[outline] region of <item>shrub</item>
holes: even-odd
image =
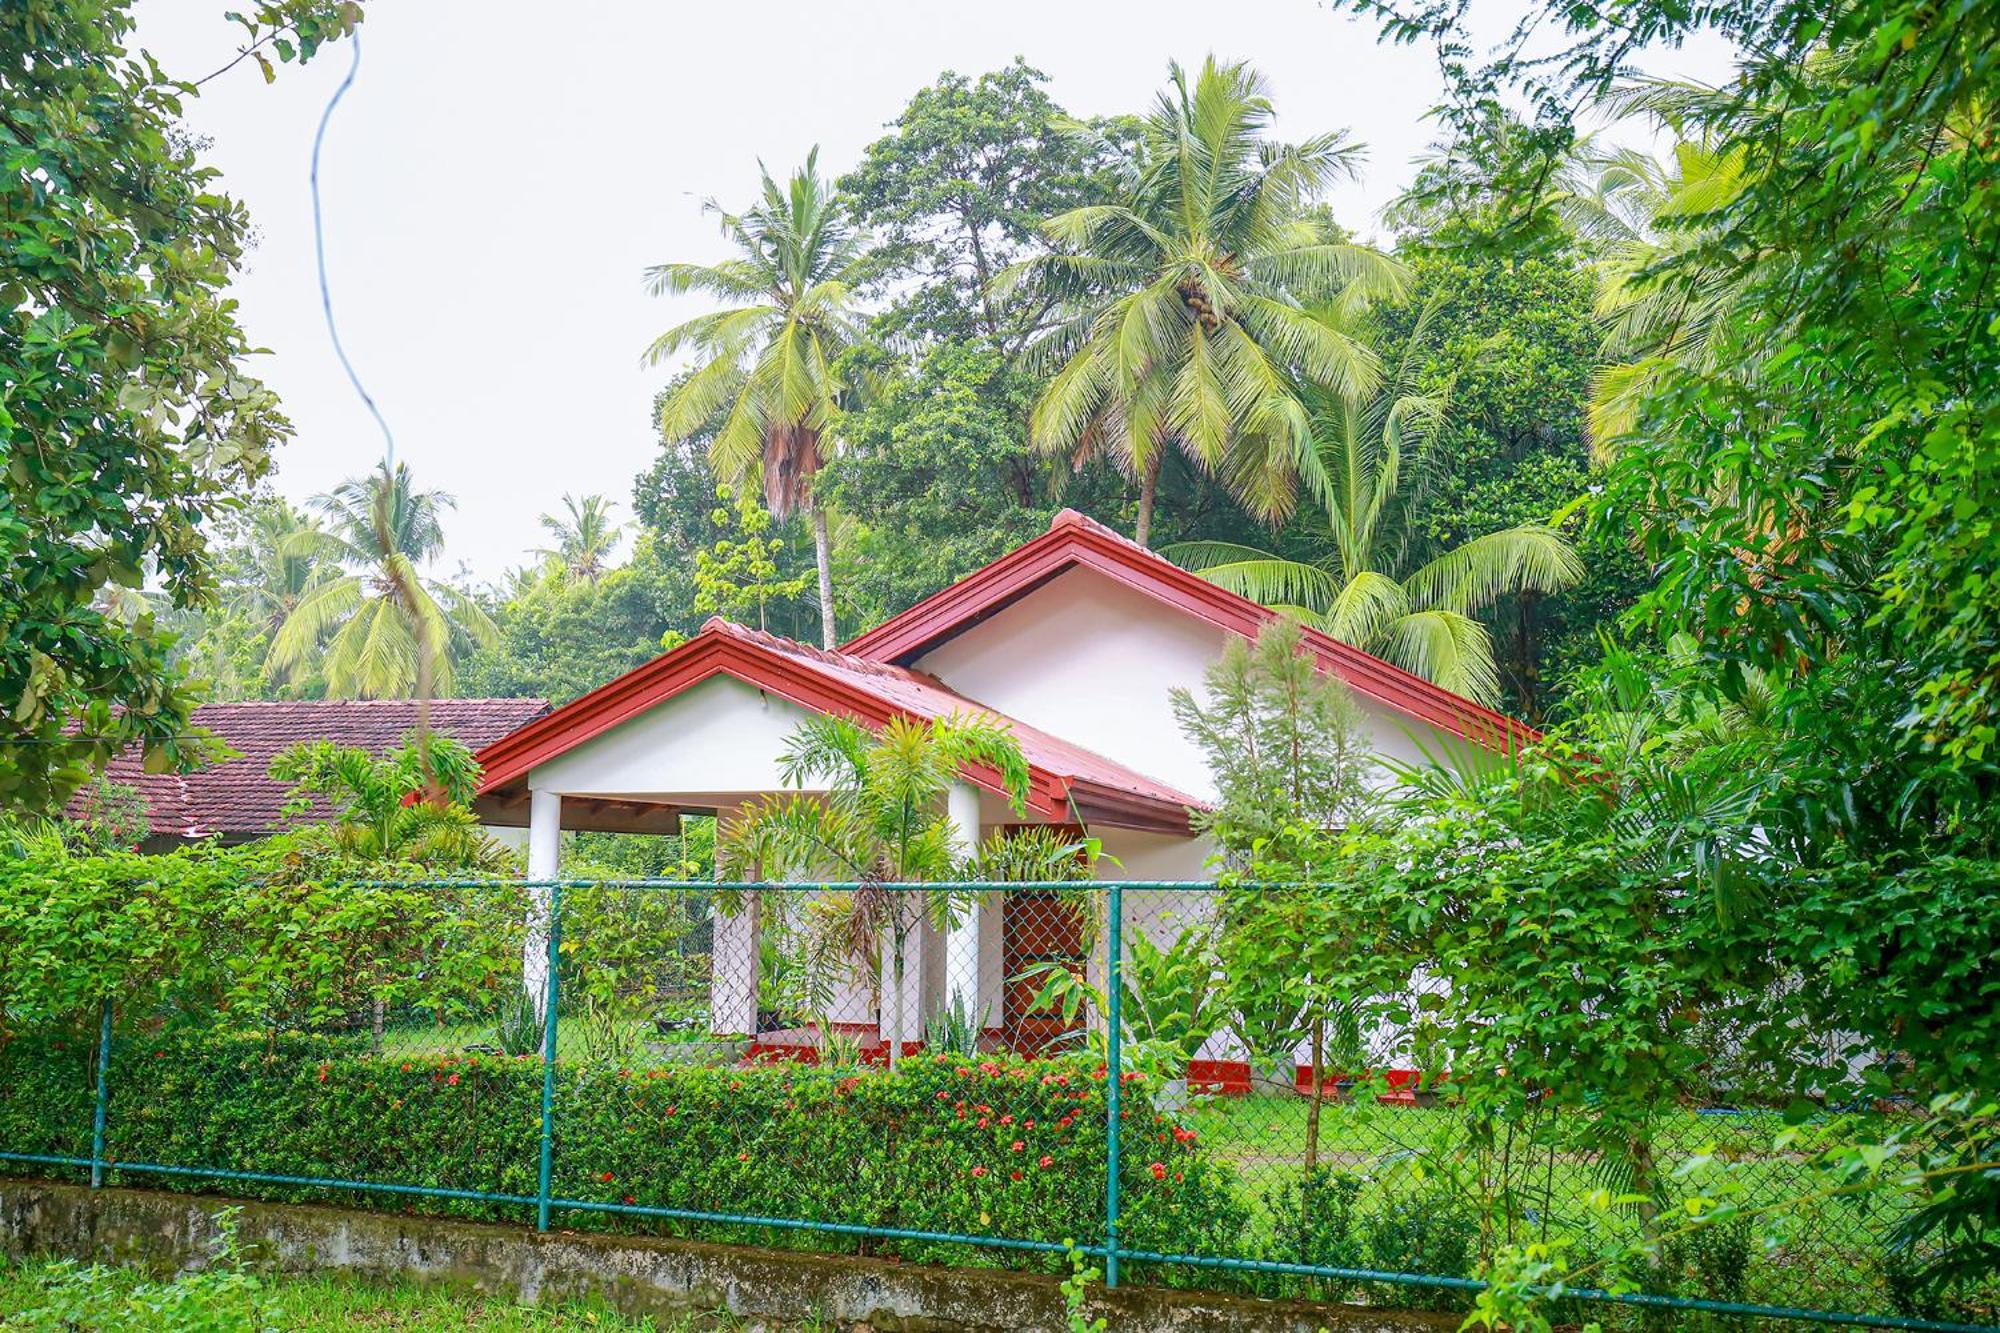
[[[1286,1179],[1277,1189],[1264,1193],[1263,1204],[1274,1222],[1269,1258],[1279,1262],[1351,1269],[1365,1266],[1365,1242],[1356,1225],[1355,1206],[1365,1183],[1353,1174],[1320,1167],[1306,1174]],[[1353,1284],[1334,1281],[1315,1283],[1328,1297],[1338,1298],[1351,1290]],[[1288,1280],[1278,1290],[1294,1289],[1303,1284]]]
[[[1048,1242],[1101,1234],[1106,1140],[1104,1078],[1083,1061],[925,1055],[892,1072],[860,1074],[798,1065],[640,1068],[557,1066],[554,1191],[558,1198]],[[533,1196],[537,1186],[541,1060],[480,1055],[418,1059],[371,1055],[365,1036],[185,1032],[121,1038],[114,1046],[108,1149],[111,1159]],[[1140,1082],[1128,1082],[1123,1157],[1123,1238],[1133,1249],[1226,1253],[1248,1224],[1231,1176],[1184,1126],[1155,1111]],[[20,1037],[0,1045],[0,1122],[15,1142],[89,1142],[90,1102],[71,1091],[82,1056],[49,1048],[54,1038]],[[522,1220],[522,1205],[258,1182],[230,1182],[231,1194]],[[832,1234],[567,1210],[562,1225],[643,1231],[848,1250],[858,1243]],[[872,1252],[974,1263],[963,1246],[878,1239],[859,1243]],[[1061,1254],[989,1250],[983,1261],[1060,1269]],[[131,1182],[200,1190],[210,1181],[133,1172]]]
[[[1439,1187],[1411,1196],[1398,1197],[1370,1219],[1369,1246],[1373,1266],[1378,1270],[1446,1276],[1470,1276],[1475,1262],[1478,1233],[1477,1219],[1462,1199]],[[1394,1308],[1440,1310],[1465,1308],[1470,1301],[1466,1292],[1451,1288],[1383,1283],[1371,1285],[1371,1299]]]

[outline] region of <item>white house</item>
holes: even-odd
[[[1009,721],[1032,770],[1029,821],[1082,827],[1109,853],[1101,877],[1152,880],[1208,878],[1211,844],[1190,828],[1190,814],[1216,792],[1201,752],[1183,736],[1169,706],[1172,687],[1196,689],[1231,636],[1252,636],[1274,613],[1191,574],[1080,514],[1064,510],[1046,533],[831,653],[715,618],[691,641],[484,748],[478,811],[484,823],[529,827],[529,875],[557,876],[561,828],[669,831],[683,812],[728,816],[749,799],[785,788],[777,766],[788,736],[809,712],[842,713],[870,723],[983,711]],[[996,896],[945,940],[925,926],[911,944],[904,1010],[913,1023],[957,994],[999,1042],[1019,1038],[1024,1007],[1006,969],[1032,924],[1024,896]],[[1498,747],[1532,739],[1532,730],[1357,649],[1309,630],[1307,647],[1354,691],[1379,754],[1413,759],[1443,736]],[[755,912],[717,922],[713,1026],[718,1033],[756,1034]],[[948,804],[966,844],[1019,822],[989,772],[965,771]],[[873,1039],[893,1001],[855,986],[834,1017]],[[1127,923],[1158,921],[1165,905],[1134,892]]]

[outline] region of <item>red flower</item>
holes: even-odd
[[[1072,1126],[1074,1122],[1074,1115],[1065,1115],[1058,1122],[1059,1128],[1066,1129]]]
[[[1176,1127],[1173,1132],[1173,1136],[1177,1141],[1185,1143],[1194,1141],[1197,1137],[1196,1132],[1190,1129]]]
[[[1175,1172],[1172,1179],[1177,1183],[1181,1183],[1183,1180],[1183,1175],[1179,1172]]]
[[[1028,1130],[1033,1130],[1035,1127],[1035,1121],[1031,1118],[1024,1121],[1024,1128]]]
[[[945,1091],[939,1091],[936,1095],[936,1100],[940,1101],[940,1102],[949,1100],[949,1093]]]
[[[1001,1117],[999,1123],[1004,1126],[1012,1125],[1015,1117],[1009,1114]]]
[[[636,1203],[635,1197],[628,1194],[622,1197],[623,1204],[630,1206]]]
[[[1015,1170],[1010,1173],[1010,1181],[1018,1182],[1023,1179],[1023,1173],[1019,1170]]]
[[[739,1152],[737,1159],[740,1162],[748,1162],[750,1159],[750,1155],[746,1152]]]
[[[1038,1159],[1038,1166],[1043,1169],[1047,1169],[1053,1165],[1053,1160],[1051,1156],[1044,1155]]]
[[[969,1174],[975,1178],[983,1178],[988,1172],[986,1166],[981,1165],[972,1167]]]
[[[982,1129],[988,1128],[989,1120],[982,1116],[977,1122],[977,1128]]]
[[[606,1171],[600,1175],[600,1180],[605,1183],[611,1182],[614,1178],[614,1172]]]
[[[1167,1174],[1167,1170],[1164,1164],[1156,1161],[1150,1164],[1148,1169],[1156,1180],[1164,1180]]]
[[[460,1077],[456,1072],[447,1077],[445,1081],[448,1085],[457,1085],[460,1081]]]
[[[400,1066],[401,1072],[411,1072],[411,1065],[408,1063],[404,1063]]]
[[[1021,1140],[1014,1140],[1010,1146],[1010,1151],[1017,1153],[1024,1151],[1025,1143]]]

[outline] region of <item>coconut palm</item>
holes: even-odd
[[[302,597],[275,636],[265,661],[275,677],[287,680],[316,658],[331,695],[339,697],[408,697],[425,691],[448,696],[453,685],[453,657],[473,645],[490,646],[498,640],[496,627],[470,596],[449,584],[424,580],[419,570],[443,551],[441,513],[456,503],[444,492],[415,490],[405,464],[390,470],[385,462],[367,477],[351,479],[311,501],[330,524],[325,530],[303,529],[286,539],[287,551],[343,570]]]
[[[301,602],[315,590],[338,575],[338,568],[298,548],[308,540],[297,534],[321,532],[318,522],[280,497],[275,497],[251,510],[234,567],[229,572],[230,589],[226,597],[230,607],[259,623],[267,635],[275,635]]]
[[[1582,566],[1569,543],[1551,527],[1528,523],[1472,538],[1406,571],[1410,511],[1424,488],[1449,411],[1450,385],[1419,393],[1415,383],[1433,307],[1420,316],[1394,371],[1374,394],[1361,398],[1309,389],[1307,396],[1316,452],[1327,483],[1321,499],[1331,559],[1318,563],[1287,559],[1244,545],[1213,541],[1182,544],[1167,551],[1171,557],[1225,588],[1288,612],[1336,638],[1372,652],[1465,697],[1489,706],[1499,702],[1500,684],[1492,643],[1476,614],[1506,595],[1560,590],[1582,577]]]
[[[739,255],[716,264],[668,263],[647,270],[653,295],[704,292],[730,304],[677,325],[657,338],[646,353],[649,364],[688,350],[696,363],[661,399],[661,429],[669,444],[680,444],[713,427],[708,457],[719,478],[742,485],[761,474],[767,510],[780,520],[802,510],[811,513],[816,547],[823,644],[832,648],[837,640],[827,517],[813,497],[813,477],[831,452],[830,435],[845,389],[835,362],[860,332],[852,297],[864,248],[830,182],[816,173],[817,148],[783,186],[762,170],[760,200],[740,215],[725,213],[710,202]]]
[[[1136,540],[1148,543],[1164,451],[1177,446],[1199,467],[1219,475],[1257,515],[1276,520],[1292,511],[1299,475],[1318,485],[1309,421],[1294,385],[1300,378],[1359,396],[1371,391],[1379,374],[1375,355],[1336,327],[1312,318],[1301,304],[1342,292],[1356,300],[1398,292],[1404,276],[1394,260],[1332,232],[1311,207],[1328,185],[1353,173],[1361,149],[1342,131],[1291,144],[1272,142],[1263,133],[1274,115],[1262,78],[1244,64],[1218,64],[1211,56],[1191,83],[1179,64],[1132,147],[1104,141],[1105,154],[1122,161],[1120,202],[1071,209],[1044,224],[1058,251],[1016,267],[1011,279],[1037,274],[1064,300],[1064,318],[1036,345],[1036,355],[1059,367],[1032,410],[1030,440],[1046,453],[1107,455],[1140,485]]]
[[[948,792],[966,765],[981,765],[997,772],[1016,814],[1024,814],[1030,773],[1020,748],[1004,724],[988,717],[958,716],[928,721],[895,718],[879,733],[847,717],[815,715],[792,734],[780,767],[788,786],[824,789],[824,794],[771,795],[748,804],[724,832],[719,854],[725,874],[759,873],[762,877],[864,882],[868,886],[818,903],[812,926],[821,959],[840,958],[882,971],[881,942],[889,942],[888,973],[895,1001],[885,1031],[892,1065],[900,1059],[908,1015],[903,1013],[905,944],[915,926],[927,917],[941,929],[972,906],[964,896],[944,890],[921,892],[877,886],[951,880],[974,849],[959,846],[946,807]]]
[[[577,498],[566,493],[563,498],[564,516],[542,514],[539,522],[556,540],[553,548],[537,548],[533,553],[558,566],[571,580],[593,582],[602,572],[623,531],[623,527],[610,521],[612,505],[604,496],[593,494]]]

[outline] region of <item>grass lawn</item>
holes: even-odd
[[[94,1333],[136,1333],[152,1329],[257,1330],[271,1328],[302,1333],[355,1329],[432,1333],[469,1329],[498,1333],[546,1333],[553,1330],[590,1330],[594,1333],[692,1333],[696,1330],[737,1330],[748,1326],[727,1316],[694,1318],[671,1323],[626,1318],[599,1304],[570,1304],[546,1308],[524,1306],[496,1298],[466,1297],[402,1284],[379,1285],[329,1278],[260,1278],[246,1302],[234,1294],[208,1299],[184,1280],[178,1284],[156,1282],[128,1269],[96,1269],[81,1283],[68,1265],[34,1261],[15,1263],[0,1258],[0,1328],[21,1333],[90,1330]],[[822,1325],[795,1325],[792,1333],[817,1333]]]

